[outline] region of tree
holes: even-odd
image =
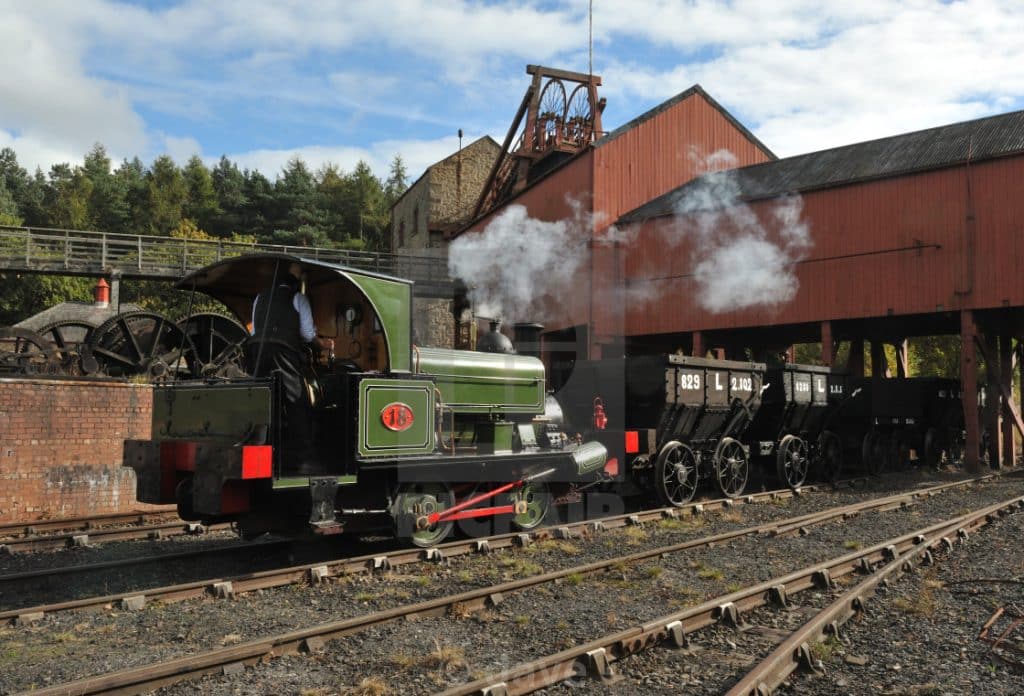
[[[155,235],[165,236],[175,229],[183,216],[183,210],[188,194],[186,184],[181,171],[167,154],[157,157],[145,178],[146,184],[146,198],[148,218],[147,233]]]
[[[19,322],[57,304],[72,300],[89,300],[94,280],[86,278],[78,278],[29,274],[21,275],[9,272],[0,273],[0,297],[4,297],[4,302],[0,303],[0,326],[9,326]]]
[[[91,183],[92,190],[89,202],[89,217],[98,231],[124,233],[130,230],[131,213],[126,182],[111,171],[111,161],[102,145],[97,142],[85,157],[82,169],[85,176]]]
[[[0,181],[16,203],[20,202],[30,181],[28,174],[18,163],[16,153],[9,146],[0,150]]]
[[[63,163],[51,166],[45,202],[49,208],[51,224],[62,229],[90,229],[92,225],[90,202],[93,192],[93,184],[81,167],[72,168],[69,164]]]
[[[18,207],[13,196],[8,190],[4,179],[0,177],[0,225],[8,225],[17,226],[22,224],[22,219],[18,214]]]
[[[184,216],[193,220],[204,229],[208,228],[220,213],[217,192],[214,187],[213,177],[202,161],[198,156],[192,156],[184,168],[183,174],[187,191],[187,196],[183,212]]]
[[[389,210],[398,199],[408,189],[407,178],[407,171],[403,160],[400,154],[396,154],[393,159],[390,165],[389,174],[384,186],[385,203]]]
[[[217,206],[220,213],[209,224],[209,231],[216,236],[223,237],[235,232],[243,230],[249,204],[246,192],[246,178],[234,163],[222,156],[211,174],[212,185],[217,198]]]

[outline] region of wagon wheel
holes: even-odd
[[[911,448],[908,434],[902,431],[896,431],[891,434],[889,439],[887,451],[887,466],[892,470],[902,470],[909,467],[910,463],[910,452]]]
[[[426,548],[437,544],[451,533],[453,526],[453,521],[428,524],[426,519],[429,514],[442,511],[454,505],[454,496],[450,487],[442,483],[418,482],[401,484],[396,494],[392,509],[396,530],[396,536],[410,539],[414,545]]]
[[[15,327],[2,327],[0,331],[0,372],[19,374],[50,374],[59,370],[55,346],[40,334],[27,329]]]
[[[863,464],[865,468],[870,475],[879,475],[885,468],[888,446],[888,437],[882,433],[873,430],[865,434],[862,445],[862,452]]]
[[[185,332],[195,348],[200,374],[206,376],[236,377],[245,375],[243,344],[250,337],[247,329],[233,318],[219,313],[199,313],[180,320],[177,324],[180,329]]]
[[[579,84],[569,96],[565,120],[566,127],[565,139],[578,145],[582,145],[589,141],[593,128],[593,106],[589,86],[585,84]]]
[[[562,128],[567,106],[566,90],[560,79],[549,79],[541,92],[538,104],[536,135],[537,133],[536,149],[544,149],[549,142],[556,141]]]
[[[95,329],[90,337],[88,345],[100,366],[108,375],[115,376],[145,375],[154,380],[164,379],[176,373],[186,376],[198,375],[195,349],[179,327],[173,322],[162,315],[146,311],[138,311],[116,315]]]
[[[841,438],[834,432],[826,431],[819,437],[819,459],[820,475],[823,480],[834,483],[839,477],[842,470],[843,458],[843,448]]]
[[[551,496],[546,485],[541,482],[531,481],[526,483],[511,496],[513,505],[517,506],[517,510],[512,519],[513,525],[521,531],[529,531],[541,525],[547,515],[551,502]]]
[[[693,498],[698,484],[698,469],[694,453],[689,447],[677,441],[670,441],[663,446],[658,456],[655,466],[655,486],[659,499],[665,504],[677,507],[683,506]]]
[[[742,494],[745,488],[749,474],[749,462],[747,454],[740,442],[733,438],[726,437],[720,441],[715,453],[713,460],[718,487],[724,496],[731,498],[737,497]]]
[[[57,349],[57,357],[61,364],[62,372],[69,374],[92,374],[98,369],[98,365],[87,347],[87,342],[92,332],[96,327],[95,323],[74,319],[68,319],[51,323],[44,326],[39,332],[42,336],[53,343]]]
[[[777,472],[779,479],[792,488],[797,488],[803,484],[806,479],[809,463],[807,442],[799,437],[791,434],[785,436],[780,443],[777,454]]]

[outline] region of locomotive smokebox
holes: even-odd
[[[541,357],[541,333],[544,327],[540,324],[536,323],[516,323],[514,326],[514,342],[516,350],[519,354],[537,357]]]
[[[480,337],[477,343],[476,350],[480,352],[501,353],[514,354],[516,352],[510,339],[499,331],[500,322],[497,320],[490,321],[490,331],[486,334]]]

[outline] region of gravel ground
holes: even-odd
[[[233,678],[209,678],[196,684],[171,687],[170,693],[298,693],[303,689],[323,689],[322,693],[337,693],[373,675],[394,691],[424,692],[510,665],[529,655],[540,655],[582,636],[599,635],[774,575],[819,558],[835,556],[850,539],[879,540],[978,505],[1024,492],[1024,480],[1009,479],[935,497],[907,510],[865,515],[823,528],[806,537],[741,541],[707,551],[683,553],[597,578],[571,578],[557,586],[510,596],[501,606],[477,615],[394,625],[330,643],[326,654],[310,657],[283,657]],[[912,473],[871,483],[867,491],[843,491],[738,508],[691,523],[673,521],[598,535],[592,542],[547,542],[519,551],[452,559],[450,566],[420,565],[383,577],[357,577],[321,588],[287,587],[246,596],[234,601],[203,600],[150,606],[140,613],[58,614],[30,627],[0,629],[0,692],[25,689],[196,652],[310,624],[330,621],[527,575],[588,562],[893,492],[893,486],[922,486],[937,482],[937,476]]]

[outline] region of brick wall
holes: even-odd
[[[101,381],[82,382],[42,379],[0,379],[0,522],[19,521],[113,513],[156,508],[135,502],[135,476],[132,470],[121,467],[123,442],[126,438],[149,439],[151,430],[152,392],[150,386]]]

